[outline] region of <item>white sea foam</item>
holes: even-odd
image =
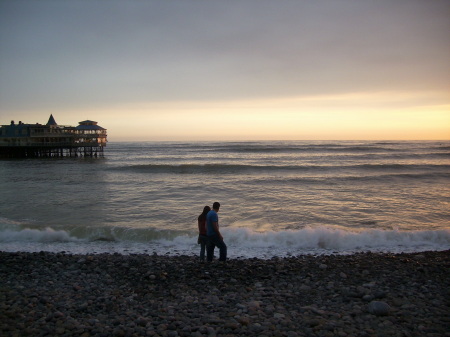
[[[323,226],[325,227],[311,228],[309,227],[299,230],[256,232],[246,229],[235,229],[225,232],[228,236],[228,241],[240,246],[246,246],[256,248],[283,247],[289,250],[331,250],[339,252],[349,252],[365,250],[391,250],[396,251],[402,248],[411,249],[422,249],[426,247],[431,250],[444,250],[450,248],[450,230],[424,231],[426,230],[414,231],[384,230],[373,229],[357,231],[351,231]]]
[[[308,254],[345,254],[369,251],[376,252],[417,252],[431,250],[445,250],[450,249],[450,230],[422,230],[418,231],[378,230],[374,229],[357,231],[350,231],[338,228],[326,227],[313,228],[308,227],[298,230],[257,232],[244,228],[223,228],[222,232],[228,247],[230,257],[257,257],[266,258],[274,256],[280,256]],[[76,237],[63,230],[54,230],[50,228],[44,229],[0,230],[0,250],[11,251],[62,251],[85,254],[106,252],[111,253],[117,252],[125,254],[131,253],[184,254],[197,254],[196,233],[187,234],[153,235],[146,236],[154,238],[146,241],[130,240],[129,232],[125,237],[116,237],[116,241],[96,240],[96,231],[84,238]],[[147,229],[154,232],[154,229]]]
[[[0,231],[0,243],[9,242],[41,242],[45,243],[56,242],[65,242],[78,241],[80,240],[69,235],[70,234],[63,230],[54,230],[51,228],[46,228],[43,230],[33,229],[28,229],[28,228],[18,231],[10,230]]]

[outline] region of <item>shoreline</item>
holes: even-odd
[[[225,263],[200,263],[196,256],[126,255],[112,254],[78,255],[55,253],[0,252],[0,335],[15,336],[275,336],[437,336],[450,336],[450,250],[413,253],[360,253],[349,255],[310,255],[265,259],[232,259]]]

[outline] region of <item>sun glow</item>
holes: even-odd
[[[94,116],[109,130],[112,140],[250,140],[265,139],[269,140],[282,139],[393,139],[450,139],[450,105],[431,106],[411,104],[410,95],[378,94],[366,94],[362,93],[330,96],[303,97],[215,102],[170,102],[144,103],[86,111],[85,115]]]

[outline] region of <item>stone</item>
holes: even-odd
[[[311,290],[311,287],[305,284],[302,284],[299,288],[299,290],[304,291],[306,292]]]
[[[250,319],[247,317],[239,317],[237,320],[240,324],[246,326],[250,324]]]
[[[231,258],[225,267],[217,264],[200,264],[197,256],[172,256],[152,255],[151,250],[146,255],[92,254],[88,257],[48,253],[10,253],[0,251],[0,301],[1,333],[6,336],[113,336],[195,337],[206,336],[278,336],[283,337],[331,336],[412,336],[414,332],[427,337],[447,336],[449,319],[445,300],[448,296],[450,251],[421,253],[426,259],[414,258],[415,254],[364,253],[344,256],[301,256],[263,260],[255,259]],[[202,279],[202,275],[209,275],[209,279]]]
[[[147,319],[146,319],[142,317],[138,317],[135,321],[135,323],[139,326],[145,327],[147,324]]]
[[[259,301],[252,301],[248,303],[248,307],[254,309],[259,309],[261,304],[261,302]]]
[[[365,301],[368,302],[369,302],[373,300],[374,298],[375,297],[369,294],[365,295],[361,298]]]
[[[385,316],[389,314],[391,308],[390,307],[386,302],[380,301],[373,301],[369,303],[367,307],[368,312],[374,315],[379,316]]]

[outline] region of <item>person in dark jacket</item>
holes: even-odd
[[[211,209],[209,206],[205,206],[202,213],[198,216],[198,229],[199,231],[198,242],[201,246],[200,253],[200,259],[203,263],[205,260],[205,253],[206,247],[208,243],[207,233],[206,222],[206,216]]]

